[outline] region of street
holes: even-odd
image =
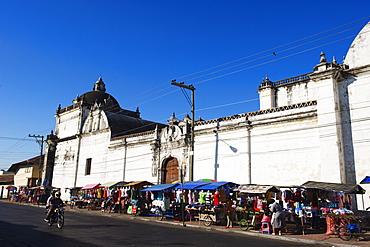
[[[50,227],[43,220],[45,217],[45,208],[14,203],[0,202],[0,242],[2,247],[14,246],[18,247],[27,246],[31,247],[50,246],[56,247],[63,246],[73,247],[90,246],[193,246],[300,246],[314,246],[308,244],[283,241],[249,236],[233,233],[210,231],[202,229],[163,224],[160,223],[126,219],[124,218],[110,217],[65,211],[65,224],[63,229],[59,229],[54,225]]]

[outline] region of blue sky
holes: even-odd
[[[70,105],[76,96],[92,90],[94,82],[102,76],[108,93],[115,97],[123,109],[134,110],[139,107],[143,119],[166,123],[173,111],[179,119],[190,113],[190,107],[180,88],[170,85],[173,79],[195,87],[196,118],[210,119],[259,110],[257,88],[267,74],[272,82],[311,72],[319,60],[320,51],[324,51],[329,62],[334,55],[340,63],[355,36],[369,20],[370,1],[308,1],[248,1],[154,0],[68,1],[13,1],[0,2],[0,169],[8,169],[10,165],[39,155],[41,149],[34,138],[29,138],[28,134],[47,136],[55,127],[55,112],[59,104],[63,107]]]

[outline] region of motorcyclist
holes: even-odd
[[[50,222],[50,218],[52,214],[57,207],[61,205],[63,205],[63,201],[60,198],[60,193],[58,190],[55,194],[55,197],[50,200],[49,206],[49,210],[48,210],[46,219],[43,220],[48,223]]]
[[[48,198],[46,204],[46,209],[48,212],[48,208],[49,210],[51,204],[51,200],[55,198],[55,195],[56,191],[52,191],[52,192]]]

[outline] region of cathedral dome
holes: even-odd
[[[98,104],[104,104],[108,102],[106,101],[110,101],[115,105],[119,106],[119,104],[115,98],[109,94],[104,92],[98,91],[90,91],[92,92],[88,92],[80,96],[79,99],[81,100],[83,99],[86,103],[91,104],[97,103]]]
[[[114,110],[118,110],[121,109],[119,104],[117,100],[112,96],[109,94],[104,91],[106,91],[104,82],[103,82],[102,78],[100,78],[95,82],[93,90],[84,94],[77,98],[77,102],[84,101],[82,102],[89,105],[93,105],[96,103],[106,108],[108,107],[110,111]]]
[[[345,64],[346,64],[351,68],[359,67],[370,64],[370,21],[360,32],[355,39],[351,45],[345,58],[344,63]]]

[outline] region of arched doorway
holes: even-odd
[[[163,161],[161,178],[161,182],[162,184],[171,183],[175,181],[179,180],[179,170],[178,168],[179,166],[177,158],[171,157],[169,158],[168,158]]]

